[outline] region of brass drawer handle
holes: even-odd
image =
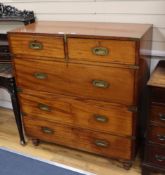
[[[161,121],[165,121],[165,114],[160,113],[159,116]]]
[[[160,162],[161,162],[165,161],[165,156],[157,155],[155,155],[156,160]]]
[[[95,114],[94,117],[97,122],[103,123],[107,123],[108,122],[108,118],[106,116]]]
[[[47,74],[40,72],[36,72],[35,74],[34,72],[34,77],[37,79],[43,80],[47,78],[48,77]]]
[[[165,135],[159,135],[158,133],[157,138],[158,136],[158,140],[163,141],[165,141]]]
[[[29,48],[33,49],[34,50],[42,50],[43,48],[43,44],[42,43],[35,40],[34,41],[30,41],[29,44]]]
[[[93,80],[92,83],[94,87],[103,88],[108,88],[109,87],[109,83],[103,80]]]
[[[107,141],[103,140],[95,140],[95,142],[94,142],[96,146],[106,148],[110,145],[109,144]]]
[[[94,55],[101,56],[107,56],[109,54],[109,50],[107,48],[103,47],[94,47],[96,48],[92,48],[92,52]]]
[[[41,110],[50,112],[51,110],[51,108],[47,105],[39,103],[38,106],[39,109]]]
[[[47,127],[41,127],[42,132],[46,134],[53,134],[54,132],[55,131]]]

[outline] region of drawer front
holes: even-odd
[[[150,121],[153,122],[160,124],[160,125],[165,127],[165,105],[163,106],[157,105],[153,105],[151,106],[150,115]]]
[[[31,116],[34,118],[38,118],[38,116],[46,120],[70,125],[79,127],[98,131],[102,131],[115,134],[120,135],[132,136],[133,133],[132,128],[133,118],[132,113],[128,111],[127,107],[114,105],[107,103],[88,100],[73,97],[58,95],[46,95],[40,94],[34,91],[33,94],[29,95],[24,93],[20,94],[20,99],[23,113],[27,116]]]
[[[135,56],[136,50],[135,52],[136,43],[133,41],[128,41],[108,40],[88,39],[70,38],[68,40],[68,49],[69,59],[87,61],[114,63],[131,64],[135,64],[135,60],[136,54]]]
[[[149,145],[148,147],[147,145],[146,152],[147,150],[146,155],[147,155],[146,157],[146,161],[150,163],[154,164],[158,166],[165,167],[165,147],[161,146]]]
[[[34,138],[38,138],[42,140],[59,144],[74,148],[94,153],[108,157],[112,157],[124,159],[130,159],[131,157],[131,149],[132,141],[126,138],[119,137],[107,134],[102,134],[97,132],[93,132],[86,130],[73,128],[71,127],[53,123],[54,122],[48,122],[44,120],[39,119],[35,119],[28,117],[24,117],[24,121],[25,131],[27,135],[32,137]]]
[[[134,100],[134,79],[135,71],[131,69],[118,68],[108,67],[102,67],[89,65],[77,64],[73,64],[71,63],[67,65],[62,62],[58,62],[39,60],[41,61],[33,60],[29,60],[31,61],[20,59],[14,59],[15,64],[18,87],[19,86],[24,89],[34,89],[38,91],[42,91],[47,92],[64,94],[68,95],[72,95],[105,101],[115,102],[119,102],[121,104],[133,104]]]
[[[37,35],[10,35],[10,43],[12,51],[15,55],[23,54],[31,56],[41,56],[41,60],[44,56],[48,57],[59,58],[65,58],[64,49],[64,42],[62,37],[57,37],[49,35],[45,36]],[[34,57],[33,59],[35,59]]]
[[[153,142],[161,144],[165,144],[165,127],[151,126],[150,125],[148,133],[149,137],[149,140]]]

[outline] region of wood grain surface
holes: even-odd
[[[40,21],[33,24],[27,25],[29,26],[19,28],[9,32],[10,33],[14,33],[35,34],[35,33],[42,34],[46,34],[44,33],[50,34],[63,35],[65,34],[69,36],[81,36],[86,37],[84,36],[91,37],[100,37],[98,38],[109,37],[114,38],[119,37],[130,40],[134,39],[138,39],[142,38],[145,32],[151,28],[152,28],[152,25],[148,24],[144,24],[114,23],[107,23],[101,22],[103,23],[97,22],[73,22],[69,21],[67,22],[57,21]]]
[[[45,56],[49,57],[65,59],[64,46],[64,41],[62,37],[49,36],[39,35],[26,35],[20,34],[18,35],[9,35],[10,43],[12,52],[17,55],[17,54],[26,55],[41,56],[41,59]],[[40,49],[36,49],[30,48],[30,44],[31,42],[40,44],[42,48]],[[34,57],[33,59],[35,59]]]
[[[14,59],[16,73],[17,85],[24,89],[33,89],[37,91],[41,91],[53,93],[57,93],[69,95],[73,95],[88,98],[100,100],[104,101],[117,102],[122,104],[126,104],[130,105],[134,104],[134,78],[135,70],[129,69],[113,68],[87,65],[79,64],[71,64],[67,65],[64,63],[60,62],[46,61],[42,60],[38,61],[32,58],[31,60],[23,59]],[[107,88],[100,88],[93,85],[93,80],[100,80],[104,81],[109,84]],[[44,79],[38,79],[34,77],[34,73],[44,73],[47,77]]]
[[[68,38],[68,54],[69,60],[83,60],[97,62],[115,63],[124,64],[135,64],[135,49],[136,42],[132,41],[128,41],[110,40],[87,39],[79,38]],[[92,50],[93,49],[98,47],[102,47],[107,49],[108,50],[108,54],[104,56],[100,56],[93,53]]]
[[[36,118],[40,117],[48,121],[57,122],[62,124],[74,126],[91,130],[96,131],[108,133],[112,133],[116,135],[129,136],[131,137],[134,133],[132,126],[133,121],[133,113],[129,111],[127,107],[123,105],[120,105],[85,99],[82,99],[78,97],[65,96],[53,94],[45,94],[41,93],[35,94],[29,92],[27,93],[20,93],[19,98],[20,96],[21,107],[24,115],[29,116]]]
[[[26,115],[23,119],[24,123],[25,131],[27,135],[32,137],[33,138],[39,139],[50,142],[63,145],[74,148],[78,147],[81,151],[82,150],[109,157],[113,157],[121,159],[125,159],[127,160],[131,159],[131,152],[132,140],[123,137],[119,137],[99,132],[94,132],[64,125],[46,121],[39,117],[34,119],[34,118],[28,116],[27,118]],[[105,142],[106,146],[98,146],[97,147],[96,142]],[[51,133],[44,132],[43,128],[47,128],[52,131],[51,132]]]

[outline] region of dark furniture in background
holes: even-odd
[[[0,2],[0,87],[3,88],[7,89],[11,96],[11,99],[17,125],[20,137],[21,143],[21,144],[25,144],[25,141],[23,133],[21,118],[21,115],[19,105],[17,98],[16,87],[14,78],[12,73],[11,56],[9,49],[9,47],[7,37],[7,32],[12,29],[19,26],[24,25],[31,23],[35,21],[34,13],[31,11],[25,11],[27,10],[21,11],[19,10],[14,7],[6,5],[1,4]]]
[[[149,114],[147,124],[147,134],[146,139],[144,161],[142,165],[143,166],[142,173],[144,175],[148,175],[152,172],[154,171],[158,172],[165,173],[165,61],[160,61],[155,70],[152,74],[148,83],[148,85],[150,89],[150,100],[151,100],[149,108]]]

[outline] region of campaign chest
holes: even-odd
[[[140,113],[140,102],[146,82],[148,78],[149,68],[149,61],[148,57],[151,47],[152,25],[134,24],[102,23],[68,22],[35,22],[37,23],[20,28],[9,33],[10,44],[13,55],[13,61],[17,86],[20,92],[19,97],[23,119],[23,125],[27,136],[33,139],[33,141],[41,140],[93,153],[107,157],[111,157],[123,161],[126,168],[130,166],[135,157],[137,145],[137,141]]]

